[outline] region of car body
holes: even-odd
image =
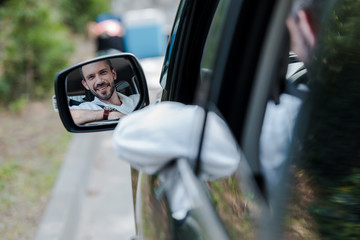
[[[239,147],[241,160],[234,174],[222,179],[204,182],[200,177],[203,162],[199,157],[195,159],[195,164],[189,164],[188,159],[181,158],[172,160],[170,166],[178,176],[178,180],[187,190],[185,196],[191,203],[191,209],[180,214],[173,212],[169,206],[169,184],[159,178],[159,174],[146,174],[140,170],[136,193],[136,218],[138,239],[319,239],[319,233],[314,230],[315,223],[308,206],[316,197],[308,192],[329,188],[330,179],[313,185],[305,173],[313,173],[319,170],[331,173],[335,171],[324,162],[318,165],[306,165],[310,168],[305,170],[294,160],[310,153],[313,158],[324,160],[334,155],[328,153],[328,149],[337,150],[338,158],[342,157],[342,146],[350,142],[358,142],[358,130],[355,130],[354,119],[358,119],[359,111],[355,111],[351,118],[349,128],[342,128],[346,123],[330,114],[336,108],[339,114],[345,116],[352,111],[337,102],[336,85],[319,84],[326,77],[342,76],[343,72],[337,68],[334,75],[320,75],[327,71],[333,71],[334,67],[326,68],[322,65],[329,55],[325,45],[320,45],[319,53],[325,53],[323,60],[315,62],[314,66],[324,70],[317,75],[319,80],[309,92],[306,70],[296,56],[289,53],[289,38],[285,24],[291,5],[291,1],[280,0],[276,1],[258,0],[254,1],[224,0],[209,1],[205,0],[181,0],[170,37],[160,79],[163,90],[161,101],[172,101],[200,106],[207,112],[213,112],[226,122]],[[310,109],[303,107],[296,111],[294,130],[298,135],[289,135],[289,149],[284,160],[279,166],[278,182],[270,188],[263,168],[261,139],[265,117],[270,101],[280,105],[282,92],[294,96],[304,102],[311,101]],[[317,140],[312,142],[310,135],[315,139],[322,134],[335,129],[340,129],[338,137],[347,141],[335,145],[327,144],[335,140],[330,136],[328,141]],[[340,53],[336,66],[342,66],[350,77],[356,74],[355,68],[345,68],[350,64]],[[306,87],[304,91],[292,91],[286,87],[293,84],[302,84]],[[358,99],[359,93],[355,82],[351,99]],[[351,158],[356,158],[358,148],[354,147],[349,150]],[[346,173],[358,168],[350,160]],[[356,65],[360,60],[355,53],[352,61]],[[324,30],[330,29],[328,21],[323,21]],[[198,148],[200,156],[203,137],[201,136]],[[330,5],[339,11],[342,3],[338,1],[340,5]],[[324,114],[317,115],[316,108],[324,110]],[[305,154],[296,148],[305,146]],[[333,120],[332,124],[327,125],[322,123]],[[330,51],[334,56],[341,51]],[[351,46],[343,51],[352,50]],[[206,117],[202,129],[206,126]],[[328,19],[337,21],[336,17]],[[316,151],[310,146],[316,146]]]

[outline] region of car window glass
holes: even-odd
[[[225,25],[226,13],[230,5],[230,1],[223,0],[219,2],[218,6],[211,25],[207,39],[205,44],[204,51],[202,58],[200,70],[200,82],[210,79],[217,52],[218,46],[220,43],[220,39],[223,29],[224,31]]]
[[[186,1],[184,0],[180,3],[178,10],[174,23],[172,31],[169,37],[169,39],[167,51],[165,55],[165,60],[162,71],[160,81],[162,88],[165,88],[166,84],[167,77],[167,73],[170,62],[172,52],[175,39],[176,39],[176,35],[178,31],[179,24],[182,13],[184,9],[184,6]]]
[[[360,114],[358,110],[358,103],[360,99],[360,82],[357,77],[360,71],[360,56],[358,39],[360,31],[357,26],[360,22],[358,14],[360,6],[358,1],[337,0],[315,5],[315,11],[319,11],[317,17],[320,23],[315,34],[316,44],[313,48],[308,48],[308,57],[303,57],[306,72],[290,87],[295,91],[305,93],[301,96],[287,90],[287,86],[280,96],[278,105],[269,100],[267,107],[260,139],[260,159],[268,191],[270,195],[270,202],[278,202],[282,192],[286,192],[287,204],[283,239],[347,239],[360,237],[353,226],[359,223],[360,214],[353,209],[360,205],[359,198],[359,157],[360,131],[358,125]],[[297,74],[287,74],[291,78]],[[290,186],[290,193],[285,189]]]

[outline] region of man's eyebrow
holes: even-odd
[[[110,70],[106,67],[103,68],[97,71],[99,72],[99,73],[104,71],[108,71]],[[87,75],[86,74],[86,79],[87,79],[95,75],[95,73],[91,73]]]
[[[87,80],[89,78],[95,75],[92,73],[90,75],[89,73],[86,77]]]
[[[104,70],[107,71],[108,69],[109,68],[105,67],[104,68],[99,70],[99,72],[104,71]]]

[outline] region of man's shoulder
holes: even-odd
[[[132,99],[137,100],[140,98],[140,94],[135,94],[128,96],[128,97]]]
[[[119,96],[122,101],[125,99],[127,99],[132,100],[135,104],[140,98],[140,94],[133,94],[128,96],[121,93],[118,93]]]

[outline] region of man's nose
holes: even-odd
[[[96,84],[103,81],[102,80],[102,79],[100,75],[98,74],[96,74],[95,79]]]

